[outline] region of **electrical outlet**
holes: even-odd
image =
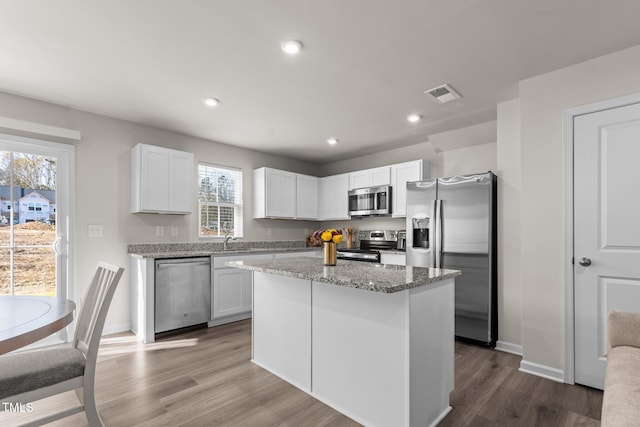
[[[272,236],[272,228],[268,227],[270,228],[267,228],[267,234],[268,236]]]
[[[164,226],[156,226],[156,235],[157,237],[161,237],[164,236]]]
[[[88,227],[88,237],[91,238],[102,238],[103,236],[103,226],[100,224],[89,224]]]
[[[175,236],[174,237],[179,235],[179,227],[177,226],[171,226],[171,236]]]

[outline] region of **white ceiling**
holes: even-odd
[[[640,44],[640,1],[634,0],[289,0],[121,0],[99,1],[75,0],[0,0],[0,90],[221,142],[319,163],[343,159],[427,141],[431,135],[496,120],[496,103],[518,97],[518,81],[621,49]],[[445,82],[453,86],[464,98],[441,106],[422,93]],[[291,38],[303,41],[304,51],[293,58],[280,52],[280,42]],[[221,104],[212,110],[201,103],[206,95],[221,99]],[[425,116],[419,124],[408,124],[406,116],[414,111]],[[328,136],[341,139],[336,147],[325,144]]]

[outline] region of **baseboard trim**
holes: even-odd
[[[548,366],[522,360],[520,364],[520,371],[554,381],[564,383],[564,374],[563,370],[558,369],[554,368]]]
[[[111,325],[103,327],[103,331],[102,335],[108,335],[132,330],[132,327],[130,323],[123,323],[121,324]]]
[[[495,349],[501,351],[513,354],[520,356],[523,356],[523,346],[521,345],[503,341],[497,340]]]

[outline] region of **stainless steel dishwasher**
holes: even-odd
[[[155,261],[155,332],[159,333],[189,326],[205,323],[210,319],[211,289],[211,257],[198,257],[196,258],[160,259]]]

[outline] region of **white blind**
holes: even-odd
[[[200,230],[198,234],[202,237],[213,237],[224,236],[227,232],[233,237],[242,237],[243,214],[242,191],[242,170],[203,163],[199,163],[198,168]]]

